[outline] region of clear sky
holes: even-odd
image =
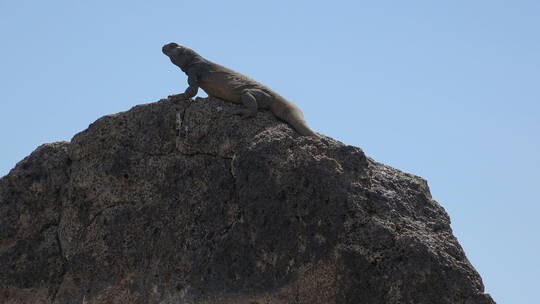
[[[186,89],[186,77],[161,52],[162,44],[173,41],[191,47],[207,58],[249,75],[268,85],[300,106],[313,129],[348,144],[361,147],[368,155],[379,161],[427,179],[434,197],[450,214],[454,231],[472,263],[483,277],[487,291],[500,303],[538,303],[540,264],[539,224],[540,198],[540,1],[501,0],[404,1],[58,1],[0,0],[0,176],[5,175],[16,163],[42,143],[67,140],[103,115],[126,110],[137,104],[151,102]]]

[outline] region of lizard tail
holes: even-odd
[[[273,107],[271,107],[273,113],[279,118],[283,120],[293,127],[299,134],[304,136],[321,137],[311,129],[307,124],[300,109],[293,104],[288,102],[282,102],[280,103],[275,103]]]
[[[292,125],[295,130],[301,135],[306,136],[319,137],[319,135],[315,133],[312,129],[308,127],[307,123],[302,119],[290,119],[292,120],[286,122]]]

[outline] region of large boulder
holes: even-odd
[[[173,96],[155,103],[137,106],[128,111],[100,118],[68,142],[42,145],[0,180],[0,302],[5,303],[299,303],[313,304],[322,303],[419,303],[485,304],[494,302],[484,291],[481,279],[469,262],[452,232],[448,215],[431,196],[425,180],[381,164],[365,156],[360,148],[349,146],[327,137],[315,138],[299,136],[292,128],[264,110],[256,118],[244,119],[231,115],[236,105],[212,98],[185,100]]]

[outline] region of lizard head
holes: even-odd
[[[162,47],[162,52],[170,58],[173,63],[181,68],[188,66],[192,62],[193,58],[197,56],[197,53],[189,48],[185,47],[173,42],[166,44]]]
[[[172,42],[167,44],[166,44],[162,47],[162,51],[165,55],[170,56],[174,50],[175,49],[181,47],[181,46],[176,43]]]

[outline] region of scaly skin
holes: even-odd
[[[203,89],[209,96],[215,97],[235,103],[243,104],[246,107],[236,111],[235,114],[241,115],[246,118],[253,117],[257,114],[259,108],[268,109],[277,117],[288,123],[301,135],[318,137],[318,135],[308,127],[301,111],[297,106],[262,84],[242,74],[205,59],[201,56],[191,49],[174,43],[170,43],[163,46],[162,50],[164,54],[188,76],[188,87],[182,95],[185,98],[193,98],[197,93],[199,88]]]

